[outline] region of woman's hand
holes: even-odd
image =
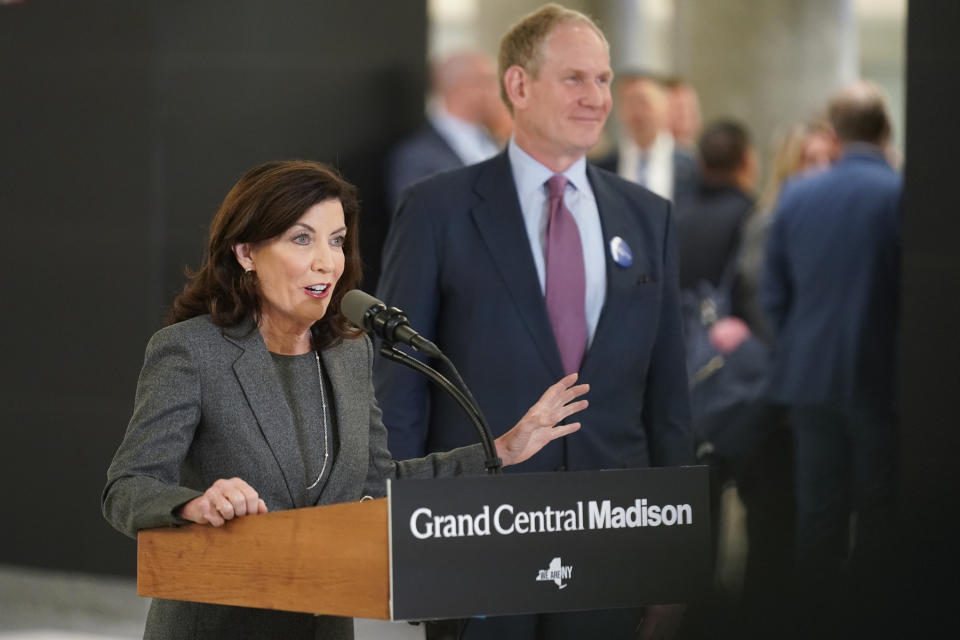
[[[218,479],[203,495],[186,503],[180,510],[179,517],[200,524],[207,524],[217,527],[222,526],[226,521],[241,516],[268,512],[264,499],[259,498],[258,494],[250,485],[240,478]]]
[[[548,388],[540,398],[512,429],[494,441],[497,453],[504,466],[520,463],[531,457],[552,440],[571,434],[580,428],[580,423],[555,426],[561,421],[573,414],[583,410],[588,406],[587,399],[571,402],[589,391],[589,384],[573,386],[577,379],[577,373],[572,373]]]

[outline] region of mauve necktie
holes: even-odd
[[[578,371],[585,351],[587,336],[585,312],[585,272],[580,235],[575,220],[563,201],[563,194],[568,181],[563,175],[555,175],[546,182],[549,194],[547,236],[545,252],[546,274],[546,303],[548,313],[559,350],[565,374]]]

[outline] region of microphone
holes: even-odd
[[[354,289],[344,294],[341,304],[341,311],[348,320],[366,331],[374,334],[389,343],[400,342],[408,345],[430,357],[441,358],[442,354],[435,344],[419,335],[409,324],[409,320],[402,311],[394,307],[389,308],[380,300],[358,289]]]
[[[501,471],[502,462],[498,455],[490,429],[479,407],[453,363],[445,356],[435,344],[421,336],[410,327],[408,319],[402,311],[394,307],[388,308],[383,302],[360,290],[354,289],[344,294],[340,307],[344,316],[354,324],[382,339],[380,354],[423,374],[451,396],[465,412],[478,433],[486,456],[485,464],[489,473],[498,475]],[[393,342],[402,342],[432,358],[438,359],[448,367],[459,384],[459,388],[437,371],[427,364],[393,346]]]

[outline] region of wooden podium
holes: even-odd
[[[646,603],[690,602],[710,583],[711,559],[706,467],[682,467],[389,481],[388,498],[240,517],[219,528],[195,525],[141,531],[138,550],[138,594],[149,597],[364,618],[409,620],[637,606]]]
[[[354,617],[390,619],[390,590],[387,498],[366,501],[285,511],[235,519],[220,528],[196,525],[140,531],[138,538],[138,592],[141,596]]]

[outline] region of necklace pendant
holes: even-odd
[[[327,414],[328,412],[321,366],[319,354],[316,350],[315,353],[316,362],[321,395],[321,406],[322,422],[324,445],[323,461],[321,469],[315,481],[307,487],[307,490],[311,490],[317,486],[324,475],[330,453],[328,428],[327,421]]]

